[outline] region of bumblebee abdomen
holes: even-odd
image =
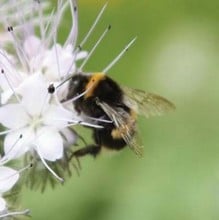
[[[122,149],[123,148],[127,145],[123,138],[114,139],[111,134],[112,130],[113,129],[109,129],[103,128],[105,129],[95,129],[93,134],[94,136],[95,143],[101,146],[103,146],[109,149],[118,150]]]

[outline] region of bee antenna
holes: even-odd
[[[110,69],[117,63],[128,50],[135,41],[136,41],[137,37],[135,37],[135,38],[131,40],[119,54],[112,60],[110,64],[108,64],[108,66],[104,68],[105,69],[101,72],[106,73],[110,70],[108,69]]]
[[[69,44],[72,44],[74,49],[75,47],[78,35],[78,9],[77,0],[73,0],[69,1],[70,3],[71,12],[72,18],[72,28],[69,34],[65,43],[65,46]]]
[[[78,72],[79,71],[80,73],[82,69],[85,65],[95,50],[104,38],[111,28],[111,25],[109,25],[101,35],[91,50],[88,55],[79,68]]]

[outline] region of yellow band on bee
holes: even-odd
[[[103,73],[94,73],[91,77],[85,88],[87,91],[87,93],[83,96],[86,98],[87,98],[93,95],[93,93],[99,82],[100,81],[105,79],[105,74]]]

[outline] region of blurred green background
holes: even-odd
[[[159,94],[173,101],[177,107],[176,111],[162,117],[146,119],[139,117],[139,125],[145,151],[143,159],[138,159],[128,148],[116,154],[104,154],[95,159],[88,157],[81,159],[82,170],[79,178],[75,171],[72,177],[62,186],[58,186],[55,190],[49,189],[43,194],[26,190],[22,199],[22,205],[31,209],[33,220],[49,219],[58,220],[62,219],[69,220],[112,220],[142,219],[153,220],[207,220],[215,220],[219,219],[219,89],[219,0],[111,0],[101,22],[85,47],[89,50],[100,34],[108,24],[112,24],[112,29],[98,48],[86,66],[86,71],[101,71],[121,50],[133,37],[138,36],[137,42],[119,62],[109,71],[109,75],[122,84],[142,89]],[[79,16],[80,30],[79,39],[83,38],[105,1],[95,0],[79,0]],[[67,16],[60,39],[64,39],[69,30],[70,20]]]

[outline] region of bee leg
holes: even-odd
[[[85,147],[78,150],[73,153],[73,156],[77,157],[81,157],[86,155],[88,154],[93,156],[96,157],[100,151],[101,150],[101,146],[97,145],[89,145]]]

